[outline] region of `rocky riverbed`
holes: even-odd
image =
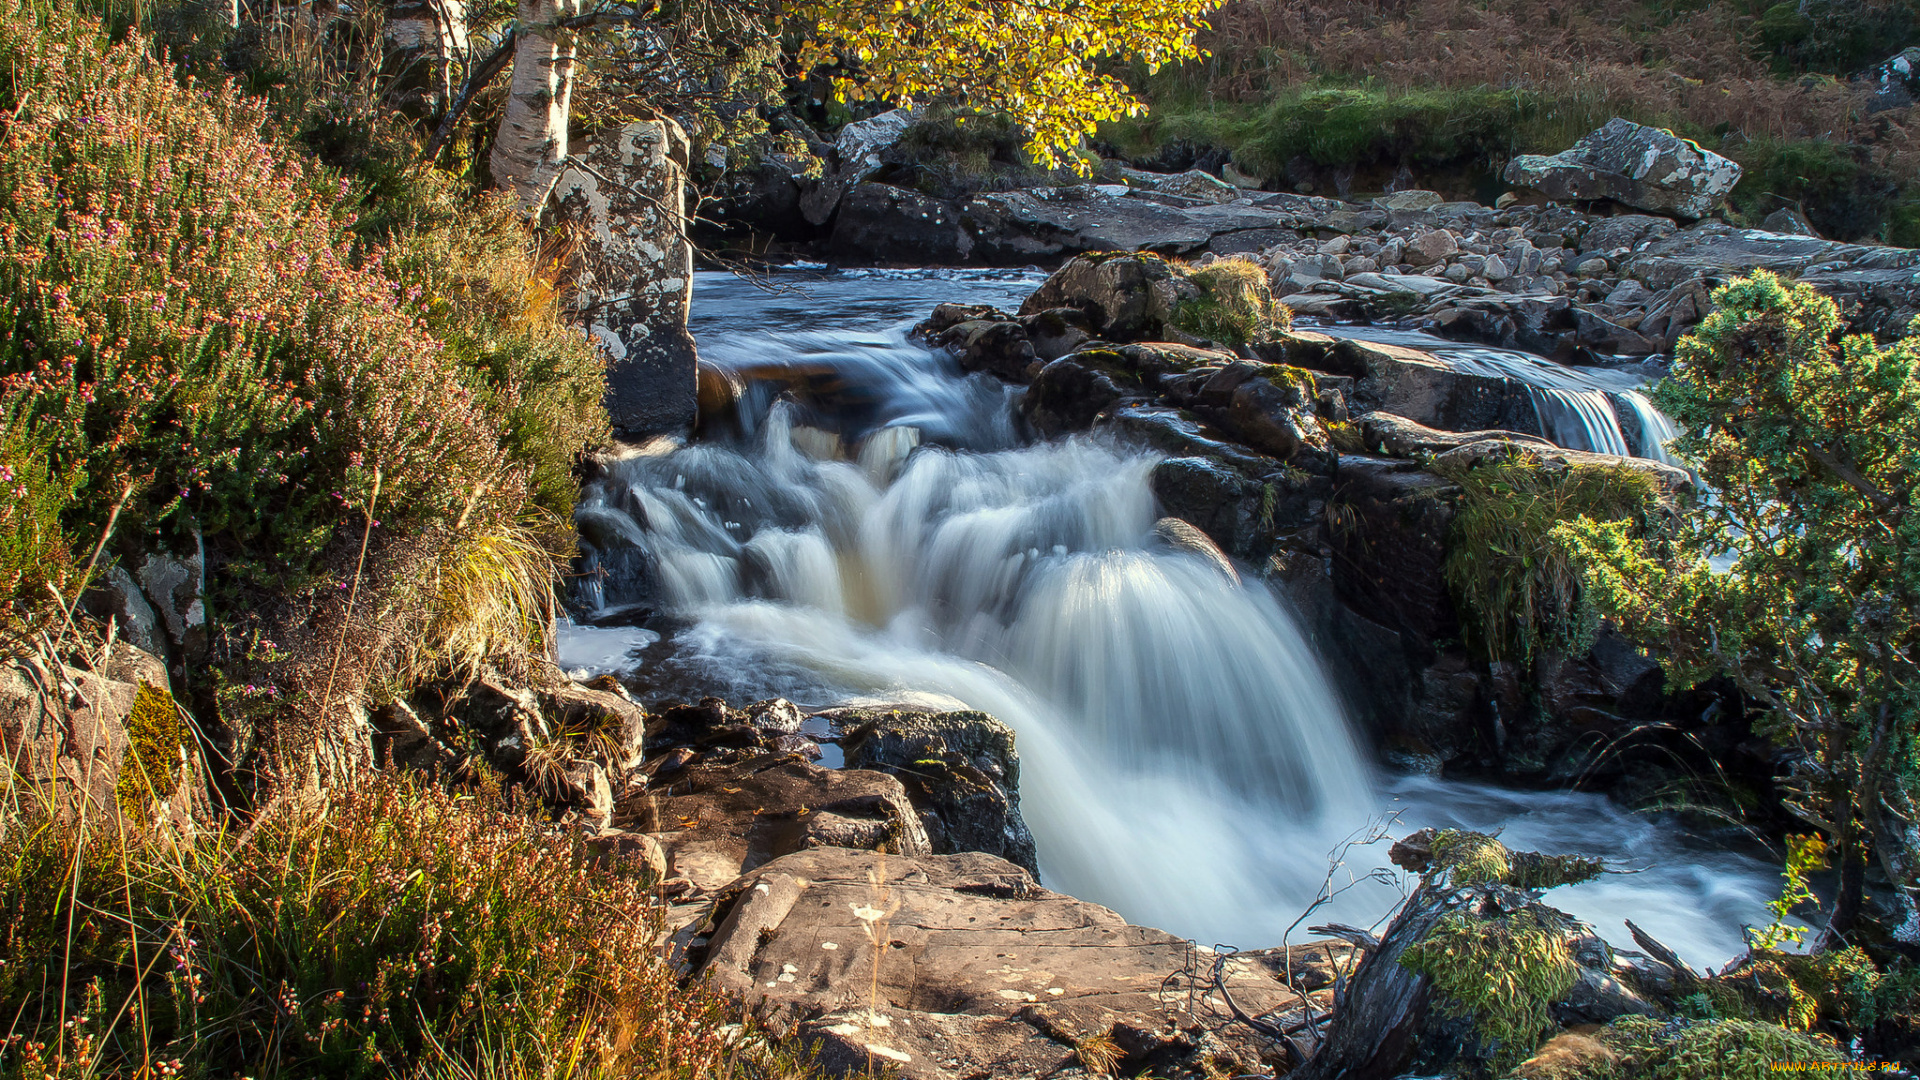
[[[1491,206],[1414,189],[1356,201],[1238,186],[1204,171],[1157,175],[1107,161],[1093,183],[942,198],[869,180],[881,169],[889,125],[850,126],[828,176],[814,180],[774,161],[734,181],[721,218],[847,264],[1046,266],[1085,252],[1143,251],[1197,261],[1230,256],[1251,257],[1269,270],[1274,294],[1299,315],[1346,321],[1395,322],[1463,341],[1513,348],[1577,363],[1666,354],[1706,313],[1708,292],[1721,281],[1760,268],[1805,281],[1841,302],[1855,328],[1884,338],[1900,334],[1920,310],[1920,251],[1823,240],[1791,209],[1774,214],[1761,229],[1737,228],[1709,216],[1740,173],[1737,167],[1654,128],[1603,129],[1560,156],[1516,161],[1507,178],[1518,186]],[[1645,161],[1683,162],[1689,157],[1710,159],[1655,175],[1637,167]]]

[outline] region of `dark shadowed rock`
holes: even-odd
[[[951,202],[897,187],[871,183],[858,185],[840,204],[829,245],[831,251],[840,258],[886,262],[950,264],[968,261],[974,242],[961,227],[958,212]]]
[[[1020,764],[1013,730],[988,714],[972,711],[939,712],[907,707],[849,707],[818,714],[845,735],[841,744],[847,767],[885,772],[900,779],[922,820],[934,854],[982,852],[1007,859],[1038,875],[1035,842],[1019,811]]]

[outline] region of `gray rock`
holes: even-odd
[[[1243,197],[1244,193],[1240,188],[1225,182],[1203,171],[1195,169],[1162,179],[1154,187],[1157,192],[1191,198],[1204,203],[1220,204],[1232,202]]]
[[[204,761],[190,729],[180,721],[163,675],[158,684],[147,681],[156,674],[151,657],[117,657],[106,666],[114,673],[132,675],[141,681],[126,681],[72,668],[48,666],[36,658],[15,659],[0,666],[0,765],[58,822],[84,820],[96,828],[163,826],[188,832],[212,812]]]
[[[1819,234],[1802,213],[1790,207],[1781,207],[1770,214],[1763,220],[1761,228],[1770,232],[1818,238]]]
[[[169,635],[159,616],[143,594],[141,588],[123,566],[115,562],[105,570],[101,584],[95,591],[97,598],[90,597],[90,605],[97,615],[111,619],[118,624],[119,637],[138,649],[163,659],[168,651]]]
[[[845,196],[880,169],[884,151],[892,147],[915,120],[912,109],[896,109],[871,118],[847,124],[835,137],[834,156],[837,160],[836,168],[800,197],[799,208],[806,221],[815,226],[824,225],[830,220]]]
[[[622,865],[630,871],[637,872],[646,884],[655,885],[669,877],[670,865],[665,847],[653,836],[609,827],[582,841],[587,851],[604,862]]]
[[[968,261],[974,249],[973,237],[963,228],[961,211],[951,202],[898,187],[871,183],[859,185],[841,200],[829,243],[830,250],[842,258],[917,263],[958,263]]]
[[[595,313],[590,330],[610,354],[606,403],[613,426],[629,439],[687,430],[697,417],[697,351],[686,323],[693,285],[693,248],[687,237],[686,184],[691,146],[685,131],[670,118],[629,122],[580,147],[562,170],[553,192],[558,216],[571,223],[583,242],[572,266],[576,286],[575,307]]]
[[[1702,223],[1651,243],[1631,257],[1622,270],[1655,290],[1665,290],[1692,281],[1727,279],[1759,268],[1794,277],[1826,294],[1857,306],[1849,315],[1853,328],[1891,338],[1901,334],[1920,306],[1920,250],[1847,244],[1815,238],[1741,229],[1717,223]]]
[[[1578,251],[1582,254],[1597,254],[1611,258],[1625,255],[1651,242],[1672,234],[1678,229],[1674,222],[1664,217],[1634,214],[1622,214],[1595,219],[1581,235]]]
[[[1407,241],[1405,259],[1414,266],[1426,266],[1441,262],[1458,251],[1456,237],[1448,230],[1430,230]]]
[[[173,644],[180,647],[187,659],[194,661],[204,657],[207,644],[207,616],[204,601],[205,579],[205,559],[198,532],[193,552],[180,558],[155,552],[146,555],[137,571],[140,584],[160,617]]]
[[[846,767],[884,772],[900,780],[920,817],[934,854],[982,852],[1003,858],[1037,874],[1037,854],[1033,838],[1020,812],[1020,762],[1012,729],[986,713],[967,711],[940,712],[903,706],[863,706],[831,710],[817,715],[842,733]]]
[[[616,775],[622,775],[639,765],[644,755],[643,739],[649,719],[645,710],[622,695],[569,682],[556,686],[539,688],[533,692],[535,703],[544,721],[553,730],[586,740],[607,758],[603,764]]]
[[[1509,162],[1503,177],[1508,183],[1531,188],[1553,199],[1565,201],[1612,200],[1635,208],[1690,218],[1706,217],[1733,189],[1742,173],[1739,165],[1666,131],[1615,118],[1562,153],[1553,156],[1521,155]]]
[[[1527,386],[1515,380],[1459,370],[1421,351],[1394,346],[1343,340],[1335,344],[1326,359],[1315,364],[1318,368],[1354,378],[1353,408],[1390,413],[1436,429],[1459,431],[1498,429],[1538,434],[1538,421]]]
[[[1482,273],[1489,281],[1497,283],[1505,280],[1514,275],[1506,261],[1499,255],[1489,255],[1482,268]]]
[[[1866,77],[1876,84],[1876,91],[1868,101],[1867,110],[1868,114],[1910,106],[1920,99],[1920,46],[1911,46],[1871,70]]]
[[[1154,528],[1154,541],[1165,549],[1194,556],[1207,563],[1236,586],[1241,584],[1241,577],[1229,558],[1203,530],[1177,517],[1164,517],[1156,521]]]
[[[1445,201],[1441,195],[1432,191],[1412,189],[1401,191],[1373,200],[1373,205],[1387,211],[1413,211],[1431,209],[1440,205]]]
[[[1199,289],[1163,260],[1146,257],[1116,257],[1099,259],[1076,258],[1052,274],[1020,307],[1022,317],[1055,308],[1074,308],[1086,314],[1092,334],[1102,339],[1119,342],[1164,339],[1168,323],[1180,303],[1199,297]]]
[[[1443,431],[1387,412],[1372,411],[1355,418],[1354,423],[1359,427],[1364,444],[1370,452],[1378,452],[1392,457],[1412,459],[1487,440],[1502,440],[1551,448],[1553,443],[1541,437],[1520,432],[1491,430],[1468,432]]]

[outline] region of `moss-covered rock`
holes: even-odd
[[[157,802],[170,798],[178,788],[184,751],[193,746],[193,738],[171,694],[165,689],[141,681],[125,722],[128,738],[128,751],[122,762],[116,786],[116,799],[123,811],[132,814],[144,809],[149,800]]]
[[[1186,278],[1199,288],[1199,295],[1178,304],[1172,314],[1171,324],[1197,337],[1229,345],[1240,345],[1291,329],[1291,311],[1275,303],[1265,270],[1248,258],[1221,259],[1188,272]]]

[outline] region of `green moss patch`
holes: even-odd
[[[123,811],[134,812],[144,809],[149,801],[162,801],[172,796],[178,788],[181,748],[192,744],[192,736],[171,694],[142,681],[139,686],[133,707],[125,721],[130,743],[116,784],[116,798]]]
[[[1662,502],[1658,483],[1648,472],[1624,466],[1573,464],[1549,467],[1526,455],[1517,455],[1506,460],[1486,459],[1466,468],[1436,466],[1435,471],[1461,486],[1460,506],[1451,529],[1444,575],[1470,643],[1491,660],[1528,660],[1547,652],[1570,656],[1584,651],[1598,625],[1598,618],[1581,593],[1579,568],[1550,534],[1559,522],[1581,517],[1604,521],[1649,521]]]
[[[1399,963],[1430,979],[1442,1007],[1473,1019],[1476,1033],[1487,1046],[1496,1069],[1508,1068],[1525,1058],[1551,1024],[1549,1004],[1566,996],[1577,980],[1577,966],[1565,942],[1566,926],[1546,909],[1535,906],[1511,913],[1487,915],[1457,912],[1444,916],[1427,935],[1404,951]]]
[[[1187,279],[1200,288],[1200,297],[1178,304],[1171,320],[1176,327],[1198,337],[1230,345],[1242,344],[1291,329],[1291,311],[1275,304],[1265,270],[1249,259],[1223,259],[1187,272]]]

